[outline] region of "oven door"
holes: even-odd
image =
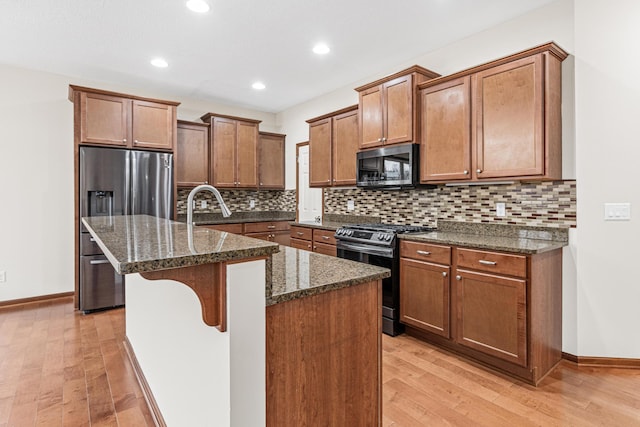
[[[393,336],[400,334],[403,330],[402,326],[399,322],[399,265],[394,248],[376,246],[349,242],[342,240],[338,240],[336,244],[338,257],[351,260],[387,268],[391,270],[391,276],[382,280],[382,329],[385,334]]]

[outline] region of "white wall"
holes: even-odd
[[[640,235],[639,211],[640,197],[638,170],[640,147],[638,140],[638,124],[640,120],[640,58],[638,54],[638,42],[640,38],[640,3],[635,0],[613,0],[608,2],[575,1],[576,111],[576,140],[577,188],[579,244],[577,309],[578,355],[590,356],[640,358],[640,335],[637,330],[640,320],[640,283],[632,270],[640,255],[635,239]],[[632,202],[632,220],[627,222],[603,222],[603,206],[604,202]]]
[[[183,102],[178,109],[179,119],[196,120],[203,114],[209,111],[263,120],[261,130],[278,131],[274,114],[187,99],[179,99],[163,93],[146,93],[130,88],[76,78],[0,65],[0,221],[0,271],[6,271],[7,283],[0,283],[0,301],[74,291],[73,166],[73,105],[67,98],[69,84],[73,84],[156,98]]]

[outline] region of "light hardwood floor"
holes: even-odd
[[[383,426],[640,426],[640,369],[580,368],[570,362],[563,362],[536,388],[477,366],[408,336],[390,337],[383,335]],[[124,335],[124,310],[118,309],[85,316],[75,312],[70,297],[49,302],[0,309],[0,427],[45,426],[152,426],[153,422],[126,356],[122,343]]]

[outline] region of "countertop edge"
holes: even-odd
[[[104,243],[95,230],[82,217],[81,222],[89,232],[112,265],[118,274],[122,275],[174,269],[212,263],[253,258],[267,257],[279,251],[279,245],[275,244],[267,246],[254,247],[207,254],[196,254],[170,258],[156,259],[127,262],[119,261]]]
[[[439,244],[445,244],[457,246],[461,246],[470,248],[491,250],[515,253],[533,255],[551,251],[567,246],[569,242],[529,239],[521,239],[511,238],[515,241],[522,240],[540,242],[541,246],[539,248],[533,249],[497,244],[493,244],[489,242],[481,242],[465,240],[464,233],[458,233],[451,237],[435,236],[429,236],[429,232],[425,234],[409,234],[399,235],[399,239],[421,242]],[[482,238],[488,239],[487,235]],[[454,233],[447,232],[449,235]],[[469,235],[476,237],[475,235]]]
[[[324,285],[306,289],[303,289],[274,296],[266,299],[266,307],[286,302],[337,290],[370,282],[390,277],[390,271],[377,273],[362,277],[335,282]]]

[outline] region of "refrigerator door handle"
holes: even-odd
[[[123,214],[127,215],[131,214],[132,203],[131,196],[132,183],[131,174],[132,159],[131,152],[127,151],[125,162],[125,184],[126,192],[125,190],[124,210]]]

